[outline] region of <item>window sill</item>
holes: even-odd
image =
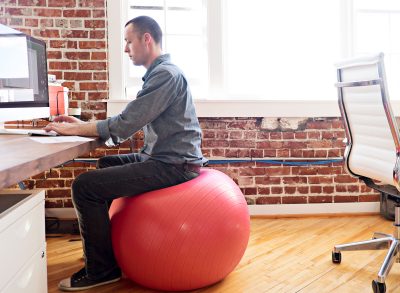
[[[196,110],[198,117],[340,117],[340,112],[337,100],[328,100],[324,101],[318,100],[257,100],[195,100]],[[113,99],[111,100],[106,100],[107,104],[107,116],[110,117],[119,114],[129,102],[129,100],[119,100]],[[400,100],[396,100],[391,102],[395,116],[400,116]]]

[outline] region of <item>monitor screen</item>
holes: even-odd
[[[46,46],[45,42],[27,35],[19,33],[0,33],[0,64],[2,64],[0,71],[0,122],[20,120],[27,120],[39,118],[46,118],[50,117],[47,69]]]

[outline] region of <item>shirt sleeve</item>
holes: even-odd
[[[149,123],[156,119],[160,115],[173,103],[177,95],[178,81],[178,77],[174,75],[167,70],[160,70],[149,75],[143,86],[142,90],[138,92],[136,99],[130,102],[124,110],[120,114],[99,122],[95,125],[100,137],[109,145],[114,145],[122,142]]]

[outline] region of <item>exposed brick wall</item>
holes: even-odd
[[[69,104],[70,108],[82,107],[82,117],[87,120],[92,119],[104,119],[106,115],[106,104],[100,100],[108,98],[107,33],[106,0],[0,0],[0,23],[10,26],[23,32],[46,41],[47,45],[49,74],[55,74],[58,79],[65,80],[64,86],[68,87],[70,91],[70,100]]]
[[[222,164],[210,166],[224,172],[234,179],[239,185],[246,197],[248,204],[282,204],[315,203],[360,202],[378,201],[379,197],[377,193],[347,174],[344,170],[342,162],[328,162],[332,160],[342,158],[344,151],[344,133],[343,126],[339,118],[271,118],[204,118],[200,119],[203,132],[203,152],[208,158],[215,159],[224,158],[228,160]],[[254,161],[243,163],[229,163],[229,159],[235,158],[249,159]],[[320,162],[316,165],[310,165],[290,166],[295,162]],[[283,161],[287,164],[273,163],[253,162],[262,160]]]
[[[209,166],[220,170],[232,177],[242,190],[249,204],[285,204],[377,201],[379,196],[357,180],[345,174],[341,163],[331,163],[315,165],[295,166],[257,162],[253,160],[282,160],[286,162],[303,160],[318,161],[339,158],[343,155],[344,146],[342,141],[344,137],[342,124],[338,118],[314,118],[292,119],[268,117],[264,118],[200,118],[203,135],[203,153],[210,159],[241,159],[254,161],[238,163],[226,162]],[[70,107],[81,107],[83,111],[83,119],[102,119],[106,117],[105,103],[100,100],[108,98],[107,30],[106,5],[105,0],[0,0],[0,22],[46,41],[48,46],[48,58],[49,72],[66,81],[64,85],[70,89]],[[30,188],[46,188],[46,207],[72,207],[70,187],[73,179],[81,173],[95,167],[93,164],[75,162],[50,170],[26,180],[25,184]],[[100,148],[85,157],[96,158],[106,154],[124,153],[139,149],[143,144],[142,134],[138,133],[135,137],[118,148]]]

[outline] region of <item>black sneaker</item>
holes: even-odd
[[[121,279],[121,273],[119,269],[100,279],[96,280],[92,280],[88,278],[85,267],[79,271],[75,273],[69,278],[63,279],[59,284],[58,289],[65,291],[77,291],[84,290],[99,286],[116,282]]]

